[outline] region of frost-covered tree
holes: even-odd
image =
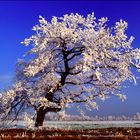
[[[11,89],[6,91],[0,97],[2,101],[1,105],[8,115],[14,110],[16,115],[17,116],[24,106],[29,106],[33,108],[36,114],[35,127],[42,126],[46,112],[58,112],[63,110],[64,108],[69,107],[74,103],[78,105],[79,107],[85,105],[88,110],[98,107],[96,103],[97,99],[101,99],[103,100],[111,96],[117,96],[122,100],[126,99],[126,95],[121,90],[123,87],[125,81],[136,81],[133,72],[133,68],[140,69],[140,49],[133,49],[131,45],[133,41],[134,37],[127,37],[125,31],[127,28],[127,23],[122,20],[116,23],[114,27],[108,27],[107,24],[108,18],[95,19],[94,13],[90,14],[85,17],[81,15],[71,13],[73,14],[67,15],[67,14],[62,17],[53,17],[50,23],[41,16],[40,15],[39,24],[33,27],[35,34],[22,42],[26,46],[30,46],[31,48],[27,55],[27,59],[19,61],[17,65],[16,75],[17,79],[15,86]]]

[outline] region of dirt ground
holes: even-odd
[[[71,130],[53,129],[39,129],[35,130],[29,129],[18,129],[14,128],[16,129],[0,129],[0,140],[140,140],[140,128],[108,128],[98,129],[80,130]]]

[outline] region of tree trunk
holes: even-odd
[[[46,112],[44,111],[42,107],[37,111],[37,115],[35,123],[35,127],[43,126],[43,124],[45,117]]]
[[[48,112],[58,112],[62,109],[60,108],[48,108],[44,109],[44,107],[42,107],[37,111],[37,115],[35,123],[35,127],[43,126],[43,123],[45,118],[45,114]]]

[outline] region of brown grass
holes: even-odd
[[[1,129],[0,132],[0,140],[38,140],[140,140],[140,128],[101,128],[103,129],[98,129],[80,130],[71,130],[53,129],[40,129],[36,130],[26,129]]]

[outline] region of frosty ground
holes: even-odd
[[[6,123],[5,126],[1,127],[0,132],[0,140],[5,139],[3,140],[22,139],[36,139],[40,140],[40,139],[44,140],[47,139],[68,140],[74,140],[74,139],[78,140],[82,140],[86,139],[91,140],[140,140],[140,122],[138,121],[94,121],[96,122],[90,121],[51,121],[45,122],[44,127],[37,129],[33,127],[31,128],[24,128],[26,127],[21,120],[20,120],[16,126],[14,123],[8,126],[9,121],[6,126]]]

